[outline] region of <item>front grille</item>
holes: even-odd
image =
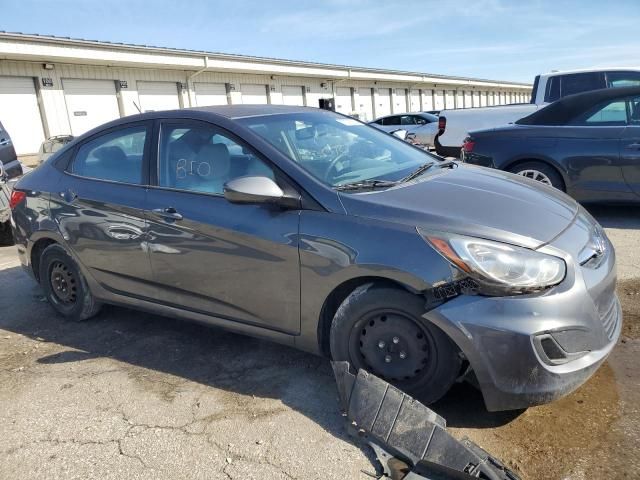
[[[619,321],[618,310],[617,305],[618,303],[615,295],[610,305],[606,311],[601,317],[602,322],[606,333],[609,340],[612,340]]]

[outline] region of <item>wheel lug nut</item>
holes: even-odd
[[[392,359],[390,355],[386,355],[385,358],[385,362],[387,363],[391,363]]]
[[[378,343],[378,347],[381,349],[383,349],[386,345],[384,341],[380,340]]]
[[[406,357],[406,353],[403,351],[402,350],[399,354],[399,356],[401,359],[405,359]]]
[[[392,341],[393,341],[394,344],[398,344],[399,342],[399,338],[397,337],[393,337]]]

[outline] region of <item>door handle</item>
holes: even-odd
[[[10,144],[12,142],[9,140],[2,139],[4,140],[0,141],[0,146],[5,146]]]
[[[626,146],[625,148],[627,149],[640,150],[640,143],[636,142],[637,143],[632,143]]]
[[[178,213],[174,207],[168,207],[166,208],[161,208],[153,209],[152,212],[166,219],[177,220],[182,220],[183,218],[182,214]]]

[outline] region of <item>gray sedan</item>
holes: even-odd
[[[551,401],[579,387],[611,352],[621,331],[621,312],[615,293],[615,253],[601,227],[585,210],[562,192],[508,173],[446,162],[363,123],[332,112],[299,107],[242,105],[149,113],[114,121],[77,138],[19,181],[12,195],[14,230],[21,264],[41,285],[52,307],[62,316],[81,321],[96,315],[104,302],[202,322],[266,338],[364,368],[431,403],[443,396],[455,381],[472,374],[489,410],[512,409]]]

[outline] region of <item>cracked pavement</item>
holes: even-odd
[[[195,324],[115,307],[106,307],[97,318],[77,325],[58,318],[44,300],[38,287],[19,268],[14,246],[0,249],[0,478],[41,479],[316,479],[370,478],[372,453],[349,438],[339,409],[336,389],[329,361],[282,346]],[[588,478],[596,457],[600,465],[614,465],[624,459],[629,472],[638,471],[637,459],[626,458],[640,439],[638,410],[640,385],[637,369],[639,346],[633,328],[610,360],[582,389],[554,404],[518,412],[486,413],[478,392],[468,385],[458,385],[434,409],[446,418],[455,436],[467,435],[528,478]],[[594,209],[618,249],[619,275],[626,281],[635,281],[639,275],[640,226],[636,209]],[[627,296],[640,294],[635,285],[625,284]],[[612,469],[608,478],[625,478],[625,471]],[[584,428],[590,429],[592,439],[584,441]]]

